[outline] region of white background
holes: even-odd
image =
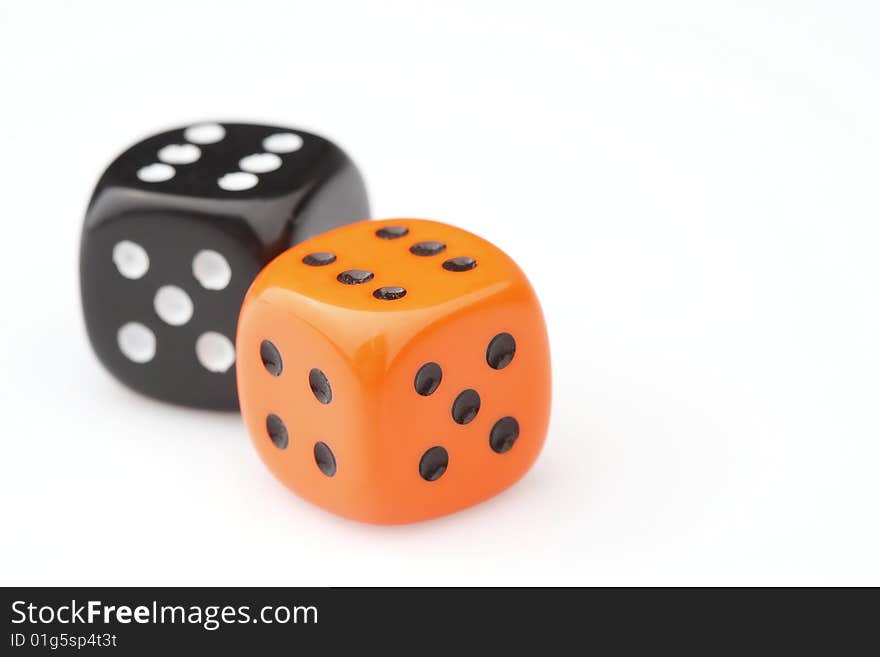
[[[0,155],[3,307],[0,334],[2,584],[351,584],[880,584],[880,345],[880,50],[878,5],[870,2],[412,2],[109,2],[3,3],[0,9]],[[300,500],[277,483],[259,461],[237,416],[170,407],[132,394],[104,371],[90,352],[80,315],[77,260],[82,213],[100,172],[121,149],[153,131],[209,118],[290,124],[327,134],[351,153],[367,176],[376,217],[421,216],[455,223],[493,240],[521,263],[542,298],[552,340],[555,390],[550,436],[540,460],[521,483],[485,504],[440,520],[402,527],[370,527],[338,518]]]

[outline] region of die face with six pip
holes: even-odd
[[[241,302],[250,283],[263,266],[283,250],[320,232],[369,216],[367,197],[361,175],[346,154],[330,141],[316,135],[277,126],[209,122],[172,130],[147,138],[120,155],[103,174],[89,204],[82,233],[80,263],[81,294],[88,336],[98,357],[116,377],[134,389],[156,398],[198,408],[238,409],[234,360],[235,329]]]
[[[283,483],[306,499],[343,516],[372,523],[405,523],[443,515],[487,499],[516,482],[536,460],[545,439],[550,410],[550,355],[540,304],[521,269],[497,247],[459,228],[426,220],[400,219],[347,225],[302,243],[280,255],[259,274],[245,298],[238,326],[238,384],[243,416],[260,457]]]

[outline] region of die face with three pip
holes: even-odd
[[[128,149],[111,164],[98,183],[87,210],[81,240],[80,269],[81,293],[87,332],[96,354],[109,371],[130,387],[154,398],[196,407],[232,410],[238,408],[235,380],[235,328],[243,296],[259,270],[285,248],[339,225],[367,218],[369,210],[365,187],[357,168],[340,148],[318,135],[276,126],[229,123],[208,123],[179,128],[149,137]]]
[[[239,395],[243,416],[259,455],[278,478],[299,495],[331,511],[353,519],[375,523],[406,523],[448,514],[491,497],[519,480],[537,458],[545,438],[550,410],[550,354],[540,304],[524,274],[505,253],[479,237],[446,224],[412,218],[354,223],[317,236],[282,253],[257,276],[243,303],[237,337]]]

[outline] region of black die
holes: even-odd
[[[242,299],[258,271],[285,248],[337,226],[369,218],[368,203],[363,181],[356,167],[341,149],[324,138],[298,130],[262,125],[209,123],[172,130],[145,139],[119,156],[102,175],[89,204],[82,234],[80,260],[81,293],[87,331],[94,350],[107,369],[131,388],[158,399],[202,408],[238,409],[234,360],[235,329]]]

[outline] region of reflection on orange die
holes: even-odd
[[[299,495],[335,513],[369,523],[401,523],[418,521],[450,513],[489,498],[516,482],[536,460],[545,438],[550,410],[550,358],[545,325],[538,300],[522,271],[505,253],[481,238],[453,226],[425,220],[399,219],[352,224],[323,234],[283,252],[258,275],[244,300],[237,332],[237,371],[241,410],[256,449],[273,474]]]

